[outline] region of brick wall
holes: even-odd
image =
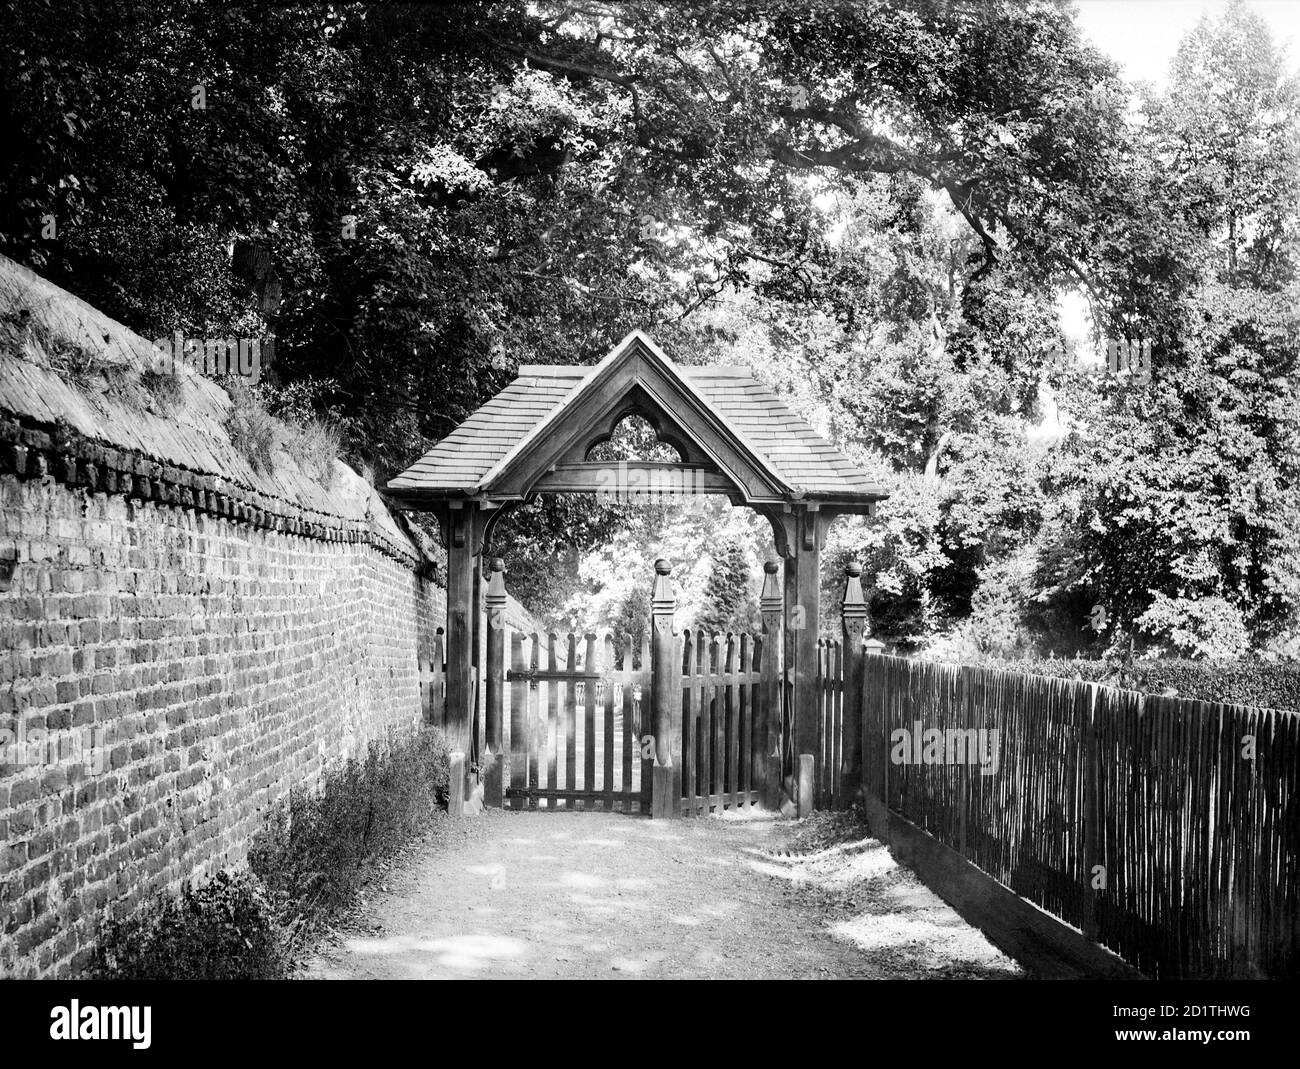
[[[232,397],[218,384],[178,364],[165,402],[144,384],[153,356],[149,342],[23,266],[0,255],[0,748],[0,976],[66,976],[86,963],[101,919],[125,915],[148,897],[241,861],[268,808],[296,785],[313,786],[324,766],[415,729],[423,716],[418,665],[431,654],[446,606],[428,553],[365,480],[337,461],[328,477],[301,466],[292,451],[278,445],[270,465],[255,465],[230,435]],[[512,598],[508,618],[523,631],[538,626]],[[71,350],[92,373],[69,374],[64,357]]]
[[[412,731],[421,719],[416,655],[445,617],[443,593],[407,562],[362,542],[324,541],[168,505],[7,474],[0,476],[0,547],[10,547],[13,573],[0,597],[0,727],[25,742],[19,763],[0,767],[0,836],[7,846],[0,862],[0,976],[70,975],[85,962],[100,917],[129,910],[150,895],[241,860],[268,807],[296,784],[314,783],[324,763],[363,751],[368,742]]]

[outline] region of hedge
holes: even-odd
[[[1031,674],[1084,679],[1154,694],[1172,693],[1179,697],[1275,709],[1300,710],[1300,662],[1249,660],[1194,660],[1162,659],[1137,659],[1129,666],[1101,660],[1065,659],[1001,660],[988,662],[989,666]]]

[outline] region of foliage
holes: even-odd
[[[742,362],[892,491],[875,524],[841,521],[831,533],[822,623],[833,628],[845,560],[861,558],[874,631],[905,649],[964,633],[979,647],[1052,650],[1265,648],[1300,613],[1298,352],[1300,348],[1300,88],[1264,24],[1240,1],[1190,33],[1172,64],[1167,91],[1133,90],[1081,35],[1068,4],[1052,0],[607,4],[334,5],[259,9],[177,0],[63,7],[52,0],[14,0],[0,45],[1,107],[12,151],[0,164],[0,247],[143,333],[274,338],[268,409],[316,428],[297,443],[308,468],[336,432],[345,455],[382,485],[530,363],[592,362],[632,327],[647,329],[680,363]],[[498,529],[514,592],[542,617],[635,628],[653,553],[677,554],[683,605],[698,602],[708,577],[698,567],[712,541],[671,534],[682,513],[571,497],[523,504]],[[1150,383],[1093,372],[1101,336],[1149,338],[1156,354]],[[233,430],[259,465],[274,461],[276,428],[249,412]],[[1060,300],[1085,301],[1095,337],[1065,338]],[[772,549],[766,533],[742,538],[752,575]],[[1099,603],[1111,622],[1100,632],[1083,625]]]
[[[196,885],[187,882],[178,896],[161,896],[128,919],[104,925],[88,975],[108,979],[280,979],[291,974],[295,957],[308,939],[350,905],[374,864],[414,838],[427,833],[440,808],[446,805],[449,776],[448,748],[440,731],[430,728],[385,750],[372,743],[364,760],[350,759],[322,775],[317,792],[292,790],[288,802],[275,808],[249,849],[248,869],[219,871],[210,881]]]
[[[750,590],[750,574],[744,549],[738,539],[730,539],[720,544],[713,557],[713,562],[704,591],[702,608],[696,615],[695,626],[708,634],[725,634],[745,630],[744,610],[748,602],[757,598]]]
[[[280,921],[298,942],[351,904],[372,863],[428,829],[438,807],[445,807],[449,780],[449,751],[443,734],[429,727],[408,740],[385,749],[372,742],[364,759],[351,758],[323,775],[317,791],[292,790],[287,802],[274,808],[249,850],[249,867],[283,904]]]
[[[275,470],[277,453],[283,452],[293,459],[297,469],[327,488],[332,486],[336,474],[335,465],[340,449],[340,434],[337,426],[296,403],[295,391],[279,391],[275,387],[259,384],[248,386],[238,377],[228,376],[223,381],[231,402],[225,421],[225,428],[233,444],[257,471],[267,473]],[[273,408],[284,414],[282,419],[271,412]]]
[[[991,666],[1029,674],[1083,679],[1141,691],[1150,694],[1165,694],[1192,699],[1294,711],[1300,710],[1300,666],[1293,662],[1246,659],[1205,660],[1164,659],[1139,659],[1129,663],[1112,660],[1058,658],[1054,659],[1012,659],[989,662]]]
[[[284,932],[279,928],[273,899],[259,879],[249,871],[222,871],[202,885],[185,884],[179,896],[161,898],[126,921],[108,924],[101,933],[87,974],[94,979],[167,980],[181,979],[234,980],[285,978],[289,970],[289,951]]]

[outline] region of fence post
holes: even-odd
[[[500,558],[493,558],[490,567],[490,577],[485,597],[487,624],[486,647],[486,744],[483,762],[485,772],[484,805],[501,807],[503,800],[503,722],[505,661],[504,663],[507,595],[504,578],[504,561]]]
[[[836,799],[837,804],[846,808],[860,791],[862,764],[862,732],[861,728],[864,660],[863,640],[865,636],[868,612],[861,585],[862,564],[853,560],[846,567],[846,583],[841,608],[844,660],[841,752],[842,756],[840,797]],[[859,784],[857,789],[850,785]]]
[[[763,638],[763,648],[760,666],[761,752],[762,758],[759,770],[762,806],[773,811],[780,809],[783,773],[781,752],[783,627],[784,601],[783,590],[777,578],[780,566],[775,560],[764,563],[765,576],[760,601]]]
[[[884,730],[884,718],[883,697],[878,686],[871,708],[867,707],[868,695],[866,683],[867,675],[867,657],[883,654],[886,646],[878,640],[869,638],[862,643],[863,655],[862,691],[860,710],[863,741],[863,761],[862,788],[864,800],[869,797],[883,801],[885,794],[885,782],[888,745]],[[871,673],[877,681],[880,675],[878,668]],[[866,741],[868,731],[872,740],[869,746]]]
[[[465,812],[466,776],[466,765],[464,752],[460,750],[452,750],[449,756],[448,815],[454,818],[463,817]]]
[[[652,596],[651,697],[651,726],[655,759],[652,771],[651,800],[651,818],[663,819],[674,817],[679,807],[674,797],[673,736],[673,701],[676,691],[674,664],[677,655],[676,640],[673,630],[675,599],[670,578],[671,564],[662,558],[655,561],[655,578]]]

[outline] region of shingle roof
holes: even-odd
[[[867,500],[885,496],[884,489],[783,403],[771,388],[756,379],[748,368],[737,366],[681,366],[667,362],[685,386],[709,404],[736,437],[750,447],[794,492],[791,496],[850,495]],[[407,470],[388,483],[392,491],[461,494],[486,491],[485,481],[508,455],[560,407],[573,402],[596,369],[591,366],[521,365],[514,381],[476,411]]]

